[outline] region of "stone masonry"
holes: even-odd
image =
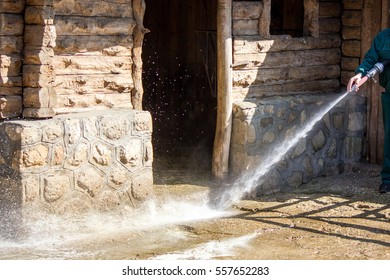
[[[150,113],[143,111],[116,109],[110,109],[95,112],[61,115],[50,119],[33,121],[19,120],[13,120],[0,123],[0,183],[2,207],[3,212],[9,209],[19,209],[22,214],[28,214],[32,206],[53,213],[75,214],[93,210],[106,211],[112,211],[118,208],[122,209],[127,206],[134,207],[151,195],[153,184],[152,168],[153,152],[151,139],[152,129],[152,123]],[[3,217],[8,216],[1,213]]]
[[[312,130],[293,147],[287,153],[280,162],[275,164],[259,183],[258,194],[285,191],[298,186],[316,177],[341,173],[360,160],[363,153],[366,125],[366,98],[358,95],[349,95],[337,105],[316,124]],[[277,148],[286,144],[289,139],[310,120],[313,115],[339,96],[334,94],[320,95],[265,98],[256,102],[238,102],[234,104],[233,130],[230,161],[232,172],[236,177],[261,165],[265,161],[272,159]]]

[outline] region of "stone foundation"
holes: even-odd
[[[71,214],[93,210],[108,211],[128,206],[135,207],[152,194],[153,182],[152,170],[153,154],[151,138],[152,130],[152,123],[150,113],[142,111],[111,109],[87,113],[62,115],[46,120],[13,120],[0,123],[0,193],[1,217],[5,217],[10,210],[20,214],[27,214],[32,207],[52,213]]]
[[[361,159],[364,151],[364,145],[366,126],[366,98],[356,95],[349,95],[337,105],[317,123],[313,129],[291,149],[281,161],[271,168],[264,178],[264,182],[259,182],[258,194],[269,193],[291,189],[318,176],[338,174],[349,168]],[[281,145],[286,145],[286,141],[308,122],[312,116],[340,95],[327,94],[325,95],[317,95],[264,98],[255,102],[238,102],[234,104],[234,114],[230,162],[233,175],[238,176],[258,166],[264,161],[269,160],[275,155],[271,154]]]

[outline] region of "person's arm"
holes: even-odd
[[[381,34],[378,34],[374,39],[374,40],[371,47],[366,53],[362,63],[359,66],[356,70],[354,76],[350,78],[350,79],[347,86],[347,90],[350,91],[354,85],[358,85],[362,77],[366,75],[367,71],[368,71],[373,68],[373,67],[379,60],[379,58],[378,45],[381,39]],[[360,90],[357,86],[356,91]]]

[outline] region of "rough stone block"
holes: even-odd
[[[135,120],[150,120],[150,114],[146,112],[127,110],[106,110],[79,114],[71,114],[59,116],[49,119],[29,121],[28,120],[6,121],[0,123],[0,135],[3,140],[0,144],[0,162],[3,166],[0,170],[0,192],[6,188],[10,188],[10,178],[12,178],[12,192],[15,196],[6,198],[0,194],[0,203],[5,204],[4,200],[13,201],[8,206],[20,209],[29,218],[30,207],[59,214],[73,214],[84,213],[91,210],[110,211],[123,207],[135,207],[151,196],[153,191],[153,174],[152,170],[153,150],[151,139],[151,131],[144,131],[137,135],[133,135],[130,129]],[[106,135],[118,135],[114,132],[99,133],[110,128],[110,119],[114,127],[119,123],[119,129],[125,125],[125,133],[116,140],[107,141]]]

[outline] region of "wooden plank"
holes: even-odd
[[[105,36],[114,35],[124,35],[131,36],[136,23],[133,18],[123,18],[101,17],[92,17],[66,16],[56,16],[55,21],[56,31],[57,35],[61,36],[98,35],[104,34]]]
[[[383,162],[384,156],[383,158],[384,152],[384,134],[383,119],[381,99],[381,93],[383,90],[378,83],[372,85],[372,90],[373,94],[377,96],[378,107],[377,126],[377,148],[378,146],[377,153],[377,161],[381,163]],[[373,31],[372,37],[376,36],[381,29],[382,25],[382,11],[382,4],[383,0],[374,0],[373,5],[373,15],[372,19],[373,23]]]
[[[132,74],[132,58],[129,56],[105,56],[101,55],[91,56],[75,55],[77,56],[55,56],[53,62],[53,66],[55,69],[57,75],[74,75],[97,74],[110,74],[114,73],[119,74]]]
[[[233,20],[244,19],[254,19],[258,20],[262,11],[263,7],[263,3],[258,1],[254,2],[234,2],[233,0]]]
[[[129,94],[134,86],[132,80],[132,76],[128,74],[102,74],[100,75],[57,75],[53,86],[57,89],[57,94],[64,94],[68,95],[73,94],[86,94],[91,92],[100,90],[102,91],[111,93],[116,92]]]
[[[340,17],[342,8],[341,7],[341,3],[339,2],[324,2],[320,1],[319,4],[319,18],[327,18],[332,17],[336,18]]]
[[[328,80],[307,81],[303,82],[294,82],[296,81],[281,84],[269,85],[254,86],[246,87],[233,87],[233,101],[241,101],[247,98],[260,98],[270,96],[280,96],[294,94],[308,93],[312,94],[328,92],[333,92],[339,89],[340,85],[339,79],[332,79]]]
[[[80,95],[58,95],[56,105],[54,110],[58,113],[67,113],[85,111],[89,108],[89,110],[93,110],[107,108],[132,108],[131,105],[130,95],[128,94],[107,93],[96,91],[98,92],[91,92],[90,94]]]
[[[20,53],[23,47],[23,37],[21,36],[0,36],[0,53],[6,54],[13,53]]]
[[[293,38],[285,36],[273,36],[268,40],[263,39],[259,36],[240,36],[234,38],[234,54],[245,54],[268,53],[275,52],[294,51],[316,49],[322,49],[339,48],[341,45],[341,39],[339,34],[324,34],[317,38],[310,37],[302,38]]]
[[[6,36],[4,35],[11,36],[19,36],[23,34],[24,27],[24,23],[23,16],[19,14],[10,14],[0,13],[0,36]]]
[[[74,15],[90,17],[102,16],[121,17],[133,17],[132,3],[131,5],[132,0],[98,0],[100,1],[92,0],[62,0],[60,1],[54,1],[54,7],[57,15]]]
[[[4,13],[12,13],[19,14],[23,13],[23,12],[25,5],[25,1],[11,0],[13,1],[7,0],[1,0],[0,3],[0,11]]]
[[[232,54],[232,0],[218,0],[217,19],[217,43],[218,47],[217,60],[217,78],[218,82],[217,91],[217,120],[215,137],[213,150],[212,165],[212,172],[215,177],[221,179],[226,177],[228,173],[228,168],[232,120],[232,70],[231,66],[233,61]]]
[[[138,110],[142,110],[142,104],[144,89],[143,91],[142,78],[143,65],[142,56],[142,47],[145,33],[150,31],[144,27],[143,23],[145,12],[146,5],[144,0],[134,0],[133,3],[134,15],[136,23],[136,27],[133,34],[134,38],[133,55],[133,70],[132,68],[134,86],[131,92],[131,103],[134,109]]]
[[[286,83],[295,81],[300,82],[316,80],[335,79],[340,76],[340,69],[339,65],[322,65],[320,66],[296,67],[291,68],[290,66],[270,69],[263,69],[260,71],[256,70],[242,71],[233,71],[233,87],[242,86],[244,87],[258,85],[270,85]]]
[[[336,18],[320,18],[319,21],[319,33],[321,34],[332,33],[336,33],[340,32],[341,28],[341,23],[340,19]]]
[[[245,62],[247,64],[241,69],[251,69],[266,68],[285,67],[287,64],[289,67],[310,66],[325,65],[334,64],[338,64],[340,60],[340,49],[315,49],[313,50],[293,51],[279,52],[275,52],[267,54],[263,53],[257,54],[240,54],[234,56],[234,63],[236,64],[241,62]]]
[[[237,36],[248,35],[258,35],[259,33],[259,20],[245,19],[240,19],[238,20],[233,20],[233,35]]]
[[[89,36],[58,36],[56,42],[56,46],[54,49],[56,54],[62,54],[80,52],[84,53],[87,52],[100,51],[111,48],[116,47],[121,47],[131,49],[133,46],[133,40],[132,36],[96,36]]]

